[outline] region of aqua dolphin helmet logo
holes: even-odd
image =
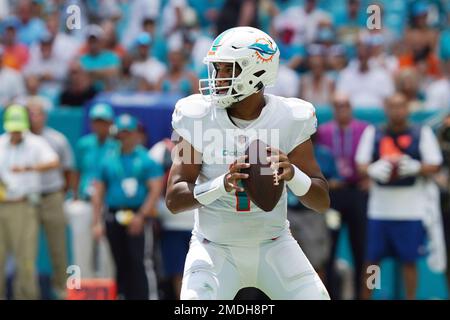
[[[266,38],[260,38],[256,40],[256,42],[248,46],[249,49],[254,49],[258,60],[265,62],[271,61],[273,58],[278,49],[274,43],[270,40]]]
[[[216,52],[221,45],[222,45],[221,42],[226,33],[227,33],[231,30],[227,30],[223,32],[214,40],[214,41],[210,49],[207,54],[208,56],[215,55]]]

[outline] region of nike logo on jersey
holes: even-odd
[[[245,155],[245,152],[240,152],[236,150],[231,151],[223,149],[222,152],[222,154],[224,157],[229,156],[237,157]]]

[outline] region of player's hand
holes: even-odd
[[[144,222],[144,218],[142,214],[135,214],[130,222],[128,226],[128,233],[135,236],[140,234],[143,232]]]
[[[368,172],[369,177],[382,183],[384,183],[388,182],[390,178],[392,173],[393,167],[392,163],[385,159],[380,159],[375,162],[369,165],[367,169],[367,174]]]
[[[400,178],[401,177],[414,176],[418,175],[420,171],[422,166],[420,161],[414,159],[407,155],[405,155],[400,159],[399,164],[398,170]]]
[[[225,189],[228,193],[234,189],[240,192],[244,192],[244,189],[238,185],[238,181],[243,179],[247,179],[248,178],[248,174],[240,173],[240,170],[245,168],[249,168],[250,167],[250,163],[246,163],[244,162],[247,157],[248,156],[241,156],[232,163],[229,169],[229,172],[225,175],[224,179],[224,183]]]
[[[289,159],[287,155],[282,151],[272,147],[267,147],[267,151],[271,153],[271,156],[267,157],[267,161],[271,163],[271,169],[275,171],[279,168],[283,169],[282,170],[282,174],[278,175],[278,180],[284,180],[289,181],[293,178],[295,173],[294,168]]]

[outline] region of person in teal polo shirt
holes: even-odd
[[[83,69],[88,72],[96,88],[100,90],[109,90],[114,88],[118,79],[117,78],[119,73],[120,59],[114,51],[106,50],[102,44],[105,38],[104,30],[99,25],[88,25],[86,34],[87,40],[86,46],[87,52],[80,57],[80,63]]]
[[[116,121],[115,125],[119,142],[121,147],[119,151],[103,159],[95,186],[93,201],[94,217],[94,238],[103,235],[103,220],[106,226],[106,233],[116,266],[116,276],[119,298],[129,300],[140,299],[157,299],[156,277],[153,269],[148,271],[149,261],[144,264],[144,255],[152,241],[151,228],[144,228],[147,218],[153,217],[156,211],[156,205],[161,193],[163,172],[162,167],[148,156],[148,150],[139,144],[137,119],[128,114],[122,114]],[[101,218],[104,211],[106,212],[104,219]],[[105,204],[107,210],[102,210]]]
[[[90,122],[91,133],[84,136],[78,141],[74,149],[76,162],[72,189],[73,195],[73,201],[66,201],[66,212],[69,218],[69,222],[72,233],[72,246],[74,255],[74,264],[78,265],[83,271],[82,276],[88,278],[97,277],[108,278],[113,276],[113,260],[108,245],[106,237],[102,237],[94,240],[91,231],[93,211],[91,201],[94,189],[94,179],[98,176],[101,160],[109,157],[109,154],[119,149],[119,144],[110,134],[110,130],[114,120],[114,113],[112,108],[109,104],[101,103],[97,103],[92,106],[88,115]]]
[[[74,194],[74,198],[82,200],[89,201],[92,195],[93,189],[93,180],[97,175],[100,164],[100,160],[104,158],[119,147],[118,143],[110,135],[110,129],[114,119],[114,112],[110,105],[103,103],[98,103],[90,109],[89,116],[92,133],[83,136],[78,142],[76,146],[76,162]]]

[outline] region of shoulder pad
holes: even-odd
[[[291,113],[295,121],[296,120],[307,120],[312,118],[315,117],[315,109],[313,105],[311,103],[301,99],[295,98],[285,98],[285,102],[289,105]]]
[[[175,107],[174,116],[178,117],[197,118],[201,118],[205,116],[210,112],[211,104],[206,101],[202,98],[201,94],[195,94],[181,99],[176,103]]]
[[[281,98],[281,105],[284,110],[284,112],[289,117],[285,123],[289,133],[285,142],[285,148],[288,153],[292,151],[297,146],[308,140],[317,130],[317,118],[315,114],[315,110],[312,104],[303,100],[295,98]]]

